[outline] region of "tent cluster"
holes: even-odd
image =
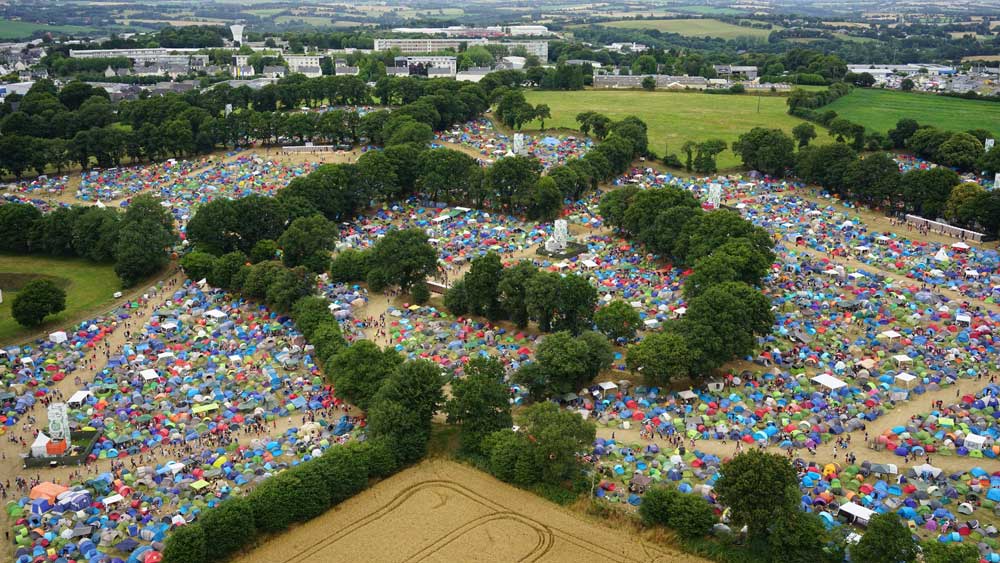
[[[135,454],[162,444],[188,443],[203,436],[238,429],[250,420],[269,420],[299,410],[325,409],[339,402],[331,395],[311,357],[311,347],[295,332],[292,321],[217,290],[205,291],[190,282],[154,311],[152,317],[108,363],[69,405],[70,427],[101,430],[103,435],[91,457],[114,458]]]
[[[878,439],[898,454],[908,451],[921,455],[921,451],[937,451],[975,458],[996,458],[1000,453],[1000,444],[995,443],[1000,436],[1000,401],[997,397],[1000,387],[990,384],[974,396],[966,394],[953,403],[928,413],[913,416],[907,425],[887,429]]]
[[[175,174],[172,170],[166,179],[152,186],[150,193],[159,197],[180,225],[182,238],[187,221],[192,217],[197,206],[216,199],[237,199],[252,195],[272,196],[296,177],[307,175],[316,168],[313,164],[298,165],[292,166],[264,159],[256,154],[251,154],[228,161],[212,163],[200,172],[187,174],[181,166]],[[226,154],[230,157],[236,155],[239,151]]]
[[[56,202],[51,200],[38,198],[23,194],[17,193],[5,192],[0,194],[0,205],[8,203],[17,203],[31,205],[43,213],[48,213],[59,207],[70,207],[70,204],[62,202]]]
[[[354,248],[361,249],[370,247],[390,230],[418,228],[426,232],[432,243],[440,252],[440,258],[444,263],[459,265],[489,251],[505,254],[524,250],[542,243],[551,233],[552,226],[524,222],[512,216],[497,214],[461,207],[448,207],[443,204],[423,204],[414,197],[407,201],[387,206],[342,228],[340,248]]]
[[[106,366],[68,400],[70,427],[103,431],[90,459],[116,459],[142,453],[165,454],[167,446],[186,445],[188,453],[183,459],[109,473],[76,484],[69,490],[50,484],[6,507],[14,522],[19,561],[34,561],[36,557],[97,560],[109,554],[130,553],[129,560],[139,563],[157,562],[164,537],[174,527],[195,518],[198,512],[285,468],[320,455],[326,449],[349,440],[358,431],[356,421],[345,414],[335,421],[322,421],[322,412],[334,412],[343,406],[323,380],[311,358],[312,349],[295,330],[291,320],[217,290],[206,290],[189,280],[182,289],[167,294],[145,325],[130,336],[120,355],[110,357]],[[309,411],[318,412],[317,421],[242,445],[223,436],[255,423],[267,429],[271,420]],[[63,346],[85,350],[100,338],[102,325],[95,324],[76,333],[52,333],[47,349]]]
[[[461,375],[463,366],[474,357],[493,357],[502,362],[509,371],[515,371],[521,363],[532,358],[535,337],[521,332],[511,332],[504,328],[466,318],[456,318],[434,307],[413,305],[399,309],[391,306],[387,311],[386,329],[396,350],[405,355],[409,359],[426,359],[434,362],[456,375]]]
[[[134,563],[158,563],[166,534],[177,527],[197,519],[199,513],[285,469],[319,456],[327,449],[344,443],[356,433],[355,426],[345,414],[338,422],[310,422],[269,439],[253,439],[247,447],[232,443],[224,448],[204,448],[183,460],[169,460],[157,465],[123,469],[120,478],[107,472],[68,488],[47,482],[34,487],[27,497],[8,503],[6,510],[13,523],[13,535],[17,548],[16,562],[27,563],[41,557],[52,560],[76,558],[89,561],[113,561],[116,556]]]
[[[660,447],[655,444],[624,444],[598,437],[590,453],[592,460],[597,461],[597,470],[602,476],[599,486],[594,489],[594,496],[613,503],[626,502],[635,506],[641,503],[641,495],[653,485],[672,482],[680,492],[700,495],[711,504],[716,504],[713,486],[719,475],[721,460],[716,456],[698,451],[692,452]]]
[[[514,155],[514,143],[513,138],[496,131],[488,119],[480,118],[435,134],[435,141],[464,145],[478,150],[486,163],[501,158]],[[538,159],[546,169],[583,156],[595,145],[588,137],[554,136],[537,137],[524,134],[524,147],[527,155]]]
[[[893,233],[869,231],[860,218],[838,211],[832,206],[823,206],[786,192],[786,194],[770,194],[747,200],[746,215],[754,224],[764,227],[779,237],[783,245],[808,252],[820,253],[838,259],[850,259],[900,276],[902,282],[925,285],[933,289],[946,289],[992,303],[1000,289],[1000,255],[995,250],[975,248],[961,241],[946,245],[927,243],[906,238]]]
[[[54,177],[50,177],[43,175],[30,180],[23,180],[19,182],[8,185],[8,191],[12,191],[23,194],[61,195],[65,190],[69,181],[69,176]]]
[[[132,196],[154,187],[177,181],[186,176],[193,170],[207,164],[207,158],[197,162],[171,159],[162,163],[140,166],[117,168],[102,170],[97,169],[82,173],[79,186],[75,194],[76,199],[87,202],[114,200]]]
[[[913,170],[927,170],[939,167],[939,165],[923,159],[911,155],[897,154],[892,156],[899,166],[900,171],[904,173]],[[988,179],[973,173],[967,173],[962,176],[963,182],[972,182],[977,183],[988,189],[992,188],[992,179]]]
[[[1000,535],[994,526],[980,523],[974,516],[980,510],[1000,511],[1000,474],[990,475],[979,467],[950,475],[930,464],[917,465],[903,472],[895,465],[868,462],[845,466],[835,463],[819,463],[798,458],[792,461],[800,476],[801,510],[818,513],[828,527],[849,524],[864,526],[875,513],[896,512],[915,533],[920,532],[946,542],[975,541],[988,561],[1000,544]],[[589,454],[601,479],[594,491],[595,497],[614,503],[641,504],[643,493],[656,484],[670,483],[681,492],[700,495],[711,504],[717,504],[713,487],[720,474],[721,460],[716,456],[702,452],[659,446],[653,443],[629,444],[598,438]]]
[[[145,302],[142,297],[133,301],[127,302],[107,315],[84,321],[66,331],[55,331],[46,338],[28,344],[0,349],[0,374],[3,384],[0,394],[0,425],[13,426],[20,418],[38,399],[47,395],[54,384],[72,374],[97,345],[121,326],[122,321],[131,317],[132,313]]]

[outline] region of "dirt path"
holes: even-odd
[[[918,399],[900,404],[874,421],[867,423],[867,432],[871,441],[882,432],[893,427],[907,425],[913,414],[932,410],[930,406],[932,402],[940,400],[947,404],[954,402],[957,390],[959,395],[972,394],[981,389],[985,382],[971,379],[962,379],[954,386],[920,395]],[[951,473],[965,471],[978,465],[989,472],[1000,471],[1000,459],[981,459],[934,453],[930,455],[930,463]],[[865,444],[865,430],[844,433],[850,436],[851,444],[850,452],[855,454],[859,463],[866,460],[877,463],[889,463],[901,466],[905,464],[903,458],[889,451],[874,449]],[[654,443],[663,448],[672,448],[667,441],[659,439],[647,440],[640,437],[639,427],[633,424],[630,429],[597,426],[597,436],[606,439],[613,436],[621,443]],[[708,440],[697,439],[695,449],[723,457],[730,457],[736,453],[736,443],[732,441]],[[817,454],[813,457],[804,449],[793,449],[793,456],[821,462],[837,461],[843,463],[846,452],[838,452],[838,459],[833,459],[833,443],[825,443],[817,447]],[[766,450],[784,455],[785,451],[773,444]],[[907,465],[918,465],[925,462],[923,457]],[[743,444],[744,449],[756,446]],[[685,445],[691,444],[686,440]]]

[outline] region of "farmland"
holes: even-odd
[[[33,22],[8,20],[2,20],[0,23],[0,39],[4,40],[25,38],[29,37],[36,32],[45,32],[69,34],[87,34],[97,30],[91,27],[68,25],[51,25]]]
[[[766,39],[772,30],[760,29],[729,24],[716,19],[704,18],[694,19],[635,20],[611,22],[602,25],[610,27],[629,29],[656,30],[661,32],[676,33],[684,36],[697,37],[715,37],[725,39],[733,39],[741,37],[752,37]],[[777,25],[774,29],[781,29]]]
[[[877,131],[885,131],[894,127],[898,120],[904,118],[916,119],[919,123],[956,131],[963,131],[976,128],[984,128],[1000,132],[1000,104],[986,101],[961,99],[934,95],[875,89],[855,89],[852,93],[823,108],[836,111],[838,115]]]
[[[240,559],[241,563],[313,563],[343,561],[540,561],[549,562],[591,560],[631,562],[636,561],[668,561],[680,563],[703,561],[659,544],[654,546],[623,530],[617,531],[582,520],[565,510],[528,492],[509,486],[485,474],[454,462],[429,461],[400,473],[306,524],[277,537]]]
[[[740,95],[718,95],[689,92],[665,92],[587,90],[574,92],[555,92],[533,91],[525,94],[531,104],[548,104],[553,117],[546,121],[546,126],[573,129],[577,127],[575,116],[584,111],[597,111],[617,120],[633,114],[647,123],[650,146],[654,152],[662,153],[666,143],[671,153],[680,153],[680,146],[687,141],[702,141],[714,138],[722,139],[730,144],[742,134],[757,126],[782,128],[787,132],[802,121],[786,114],[785,97]],[[728,150],[719,155],[719,169],[731,168],[740,164],[738,157]],[[527,128],[538,128],[538,121],[530,123]],[[819,141],[824,141],[826,136],[821,133]]]

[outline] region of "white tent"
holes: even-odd
[[[78,390],[70,397],[67,403],[71,408],[75,408],[81,406],[85,402],[88,397],[92,396],[91,392],[87,390]]]
[[[951,245],[951,248],[958,250],[966,250],[971,249],[969,245],[963,242],[956,242]]]
[[[950,260],[944,248],[943,247],[935,254],[934,259],[940,262],[946,262]]]
[[[582,261],[582,264],[589,269],[592,269],[597,267],[598,265],[595,261],[587,259]]]
[[[213,309],[204,313],[204,316],[210,317],[216,319],[225,318],[226,314],[221,311],[217,309]]]
[[[988,445],[988,441],[992,441],[987,437],[974,434],[968,434],[964,439],[964,443],[965,447],[971,450],[981,450]]]
[[[109,506],[118,502],[121,502],[125,498],[121,495],[116,493],[107,497],[102,500],[102,502],[105,506]]]
[[[906,372],[903,372],[896,375],[895,378],[897,381],[901,381],[905,386],[909,387],[910,383],[916,379],[915,376]]]
[[[871,518],[876,512],[853,502],[849,502],[840,506],[839,511],[840,513],[848,515],[853,523],[866,526]]]
[[[905,355],[896,355],[892,357],[897,363],[898,364],[911,363],[912,359],[909,357]]]
[[[811,380],[832,390],[836,390],[846,386],[845,382],[830,374],[821,374],[811,378]]]
[[[607,392],[617,390],[618,388],[617,384],[610,382],[602,382],[597,385],[601,389],[602,393],[606,394]]]
[[[955,316],[956,322],[962,323],[971,324],[971,316],[966,314],[959,314]]]
[[[913,467],[915,474],[919,476],[925,473],[930,474],[932,478],[936,478],[942,473],[941,469],[925,463],[921,465]]]
[[[62,343],[67,341],[67,335],[65,331],[57,331],[49,334],[49,338],[50,342],[57,344]]]
[[[693,400],[697,398],[697,395],[693,392],[689,390],[683,390],[678,393],[679,397],[684,400]]]
[[[49,437],[42,432],[39,432],[31,446],[31,457],[43,457],[47,456],[47,444],[51,441]]]
[[[888,330],[881,332],[878,336],[878,338],[883,338],[891,340],[895,339],[900,338],[901,334],[894,330]]]
[[[157,379],[159,377],[157,372],[152,369],[145,369],[140,372],[140,374],[144,380],[148,381]]]

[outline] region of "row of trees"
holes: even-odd
[[[447,80],[388,79],[373,90],[355,77],[329,77],[309,78],[295,74],[256,91],[224,85],[205,90],[154,97],[112,104],[105,90],[74,81],[59,89],[49,80],[38,81],[25,96],[11,95],[0,108],[0,169],[19,177],[30,168],[41,174],[49,167],[60,170],[74,161],[88,169],[92,162],[103,168],[120,165],[127,156],[134,161],[209,152],[219,146],[245,145],[258,141],[268,144],[289,140],[303,141],[320,139],[334,143],[365,140],[376,145],[386,144],[407,117],[431,129],[414,132],[413,127],[403,128],[421,142],[431,137],[431,132],[480,115],[488,106],[488,95],[480,86]],[[373,112],[359,118],[355,112],[338,110],[322,113],[277,113],[278,108],[289,110],[305,103],[358,104],[371,103],[373,91],[380,93],[384,102],[405,104],[390,116],[388,112]]]
[[[818,184],[842,197],[874,207],[899,212],[913,213],[932,218],[942,217],[960,226],[981,228],[993,234],[1000,226],[997,210],[998,198],[975,183],[964,184],[957,190],[962,178],[950,168],[938,167],[901,173],[892,155],[882,152],[860,156],[858,147],[878,150],[884,148],[909,149],[919,156],[954,168],[991,174],[1000,171],[1000,151],[985,151],[984,141],[993,135],[987,130],[977,130],[959,133],[921,126],[913,119],[902,119],[886,135],[866,133],[863,127],[835,117],[830,123],[830,134],[837,137],[838,143],[819,146],[807,146],[816,133],[810,124],[801,124],[793,130],[794,140],[779,129],[756,128],[741,136],[732,147],[746,166],[779,177],[791,170],[801,179]],[[845,140],[852,137],[854,141],[849,145]],[[795,151],[795,141],[800,149]]]
[[[0,206],[0,250],[18,254],[42,254],[83,258],[96,262],[114,262],[116,271],[124,286],[130,286],[165,267],[169,260],[169,249],[176,240],[172,217],[153,196],[144,195],[134,198],[124,213],[104,208],[75,206],[58,208],[44,215],[30,204],[11,203]]]
[[[630,346],[626,358],[629,368],[642,374],[648,385],[663,385],[673,379],[705,375],[730,359],[749,354],[756,344],[756,337],[768,333],[773,323],[770,302],[758,289],[775,258],[772,251],[773,241],[766,231],[747,222],[737,213],[725,209],[705,213],[690,193],[672,186],[651,190],[643,190],[629,186],[608,193],[600,203],[601,214],[610,225],[676,266],[691,266],[694,270],[683,283],[687,310],[683,318],[666,322],[663,332],[647,334],[640,343]],[[622,306],[612,318],[627,318]]]
[[[563,276],[556,273],[540,270],[529,261],[525,260],[505,269],[497,253],[490,252],[471,261],[469,270],[461,280],[456,281],[445,295],[445,306],[455,315],[470,314],[484,316],[492,320],[509,319],[521,328],[526,327],[529,321],[535,321],[542,332],[563,331],[578,334],[592,327],[594,310],[597,303],[597,292],[584,277],[573,274]]]

